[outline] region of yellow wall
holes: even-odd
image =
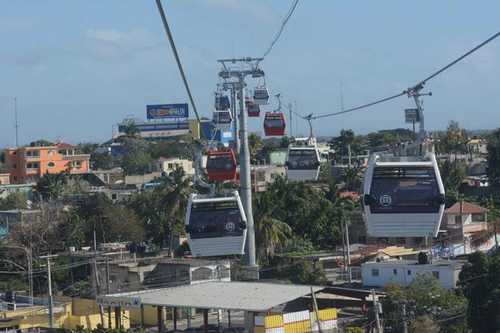
[[[54,325],[59,328],[76,329],[78,325],[87,328],[95,328],[101,323],[99,309],[94,300],[75,298],[70,302],[66,303],[61,306],[56,306],[56,309],[62,307],[62,311],[55,313],[54,320]],[[0,329],[15,327],[22,329],[37,327],[49,327],[47,308],[40,306],[35,306],[26,309],[22,309],[0,312],[0,319],[5,319],[0,322]],[[122,310],[122,328],[130,328],[130,314],[128,310]],[[104,326],[107,327],[108,320],[107,309],[104,309]],[[114,312],[112,310],[111,317],[112,327],[115,327]],[[7,321],[7,318],[12,319]]]

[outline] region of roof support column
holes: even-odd
[[[204,331],[204,333],[208,333],[208,309],[204,309],[203,312]]]
[[[173,327],[174,331],[177,330],[177,309],[175,306],[172,310],[173,312],[172,316],[173,320]]]
[[[163,333],[164,329],[163,314],[163,307],[161,306],[157,306],[157,319],[158,331],[159,333]]]
[[[122,307],[119,306],[115,307],[115,327],[116,329],[120,329],[121,327],[121,308]]]

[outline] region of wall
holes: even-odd
[[[319,328],[315,312],[310,312],[308,310],[289,313],[269,314],[257,314],[254,319],[255,333],[300,333],[315,332],[319,331]],[[321,328],[323,332],[330,332],[337,328],[337,310],[333,308],[318,310],[318,312]]]
[[[443,287],[449,289],[455,288],[458,280],[458,272],[461,270],[452,264],[450,265],[440,265],[436,264],[422,265],[394,263],[395,264],[370,262],[361,265],[362,282],[364,287],[384,287],[390,283],[394,283],[406,287],[413,281],[418,274],[433,274],[433,272],[439,272],[439,276],[438,280]],[[374,276],[371,271],[374,269],[378,269],[378,276]]]

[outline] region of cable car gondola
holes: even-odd
[[[216,92],[215,95],[215,109],[219,111],[230,109],[230,101],[228,96]]]
[[[254,102],[259,105],[264,105],[268,104],[269,96],[269,94],[267,88],[264,86],[260,87],[256,87],[254,90],[254,93],[253,98]]]
[[[378,155],[372,155],[365,173],[363,188],[364,193],[363,200],[364,217],[368,235],[372,237],[436,237],[439,229],[445,206],[444,201],[445,192],[434,153],[430,153],[422,157],[394,157]]]
[[[245,101],[245,103],[249,118],[250,117],[259,117],[260,115],[260,106],[250,99],[248,97]]]
[[[285,132],[285,128],[286,126],[285,122],[285,118],[282,112],[266,112],[264,122],[264,131],[266,136],[283,136]]]
[[[232,119],[232,115],[230,110],[228,109],[224,109],[226,110],[214,110],[213,115],[213,122],[216,128],[220,130],[226,130],[230,128],[231,127]]]
[[[193,257],[229,256],[227,255],[243,255],[244,251],[246,236],[246,216],[238,193],[236,191],[227,196],[217,197],[205,197],[198,194],[192,194],[188,202],[185,224],[188,237],[188,242]]]
[[[209,181],[219,181],[234,180],[236,176],[236,167],[237,167],[235,155],[233,149],[223,149],[221,150],[212,150],[208,152],[206,168],[207,173]]]
[[[318,180],[320,171],[320,156],[316,145],[306,143],[303,145],[293,144],[289,146],[287,155],[286,170],[287,179],[293,181],[314,181]]]

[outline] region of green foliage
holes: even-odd
[[[408,288],[402,288],[397,285],[390,285],[386,288],[387,296],[382,301],[384,317],[389,326],[396,332],[402,329],[404,319],[412,325],[412,322],[424,316],[428,316],[434,321],[451,318],[464,313],[467,305],[467,301],[463,296],[452,291],[447,290],[440,286],[439,281],[429,274],[418,275]],[[440,327],[442,332],[460,332],[455,329],[461,325],[449,325],[450,321]],[[406,306],[406,317],[403,316],[402,309],[404,303]],[[460,324],[460,317],[454,322]]]
[[[148,150],[149,149],[149,145],[146,141],[141,138],[125,136],[119,138],[120,141],[126,154],[122,157],[120,165],[124,169],[125,174],[129,175],[138,174],[143,174],[148,173],[151,169],[152,157]]]
[[[5,198],[0,198],[0,210],[24,209],[27,209],[27,196],[24,192],[18,191],[16,192],[11,193]]]
[[[184,233],[184,221],[187,204],[191,187],[189,181],[186,177],[182,168],[178,168],[168,176],[159,179],[161,185],[152,191],[143,192],[136,195],[128,202],[128,207],[134,210],[141,220],[145,229],[145,235],[147,239],[162,247],[166,244],[166,238],[169,237],[169,249],[174,251],[171,247],[174,236]]]
[[[266,192],[256,194],[256,208],[255,212],[256,216],[265,215],[271,216],[274,219],[286,223],[292,230],[294,235],[299,235],[303,238],[311,242],[316,248],[332,248],[340,238],[339,224],[340,222],[339,212],[340,208],[335,206],[336,202],[332,202],[325,196],[325,192],[308,184],[300,182],[288,182],[279,176],[268,188]],[[263,213],[259,212],[262,208]]]
[[[90,159],[90,163],[92,170],[107,170],[111,169],[116,166],[115,165],[115,161],[112,155],[108,153],[102,153],[92,152],[91,155]]]
[[[465,295],[469,301],[469,306],[467,312],[467,318],[469,326],[473,332],[496,332],[500,327],[500,255],[489,257],[482,253],[476,252],[468,257],[468,262],[463,268],[459,276],[462,288]]]
[[[440,171],[444,186],[446,191],[454,192],[458,192],[459,189],[466,176],[466,166],[463,162],[456,160],[454,161],[446,160],[441,162],[439,166]]]
[[[173,141],[163,141],[155,143],[151,143],[149,146],[149,153],[153,159],[157,159],[161,157],[168,158],[174,157],[185,158],[191,158],[194,154],[192,147],[189,143],[178,140]]]
[[[56,144],[52,142],[44,139],[40,139],[32,142],[30,142],[29,146],[34,147],[42,147],[53,146]]]
[[[488,153],[488,167],[487,169],[489,180],[491,183],[497,186],[500,186],[500,129],[497,129],[493,134],[488,137],[488,143],[487,147]]]
[[[67,184],[67,174],[65,173],[51,174],[47,173],[41,177],[37,183],[35,187],[35,191],[40,195],[42,199],[47,200],[55,200],[60,199],[63,193],[65,185]]]
[[[418,317],[409,325],[408,330],[409,333],[418,333],[422,332],[431,333],[439,333],[440,331],[439,325],[437,323],[432,317],[427,315],[423,315]]]
[[[250,153],[251,163],[254,164],[257,162],[257,156],[262,149],[263,147],[263,143],[261,137],[255,134],[256,133],[250,133],[248,137],[248,141]]]

